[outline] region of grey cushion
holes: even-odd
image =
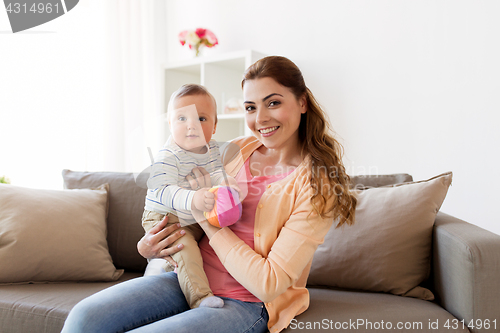
[[[434,298],[430,290],[417,286],[429,276],[433,224],[437,213],[445,197],[452,178],[452,173],[446,173],[425,181],[406,183],[356,191],[358,195],[358,203],[356,209],[356,221],[354,225],[343,228],[331,228],[325,238],[324,243],[319,246],[314,256],[308,280],[308,284],[384,292],[430,300]]]
[[[450,326],[456,318],[435,303],[418,299],[387,294],[357,291],[350,291],[314,288],[309,288],[311,299],[310,308],[295,318],[284,332],[292,333],[307,332],[400,332],[470,332],[466,329],[448,329],[443,326],[449,320]],[[429,329],[429,322],[433,323],[438,321],[439,329],[435,330]],[[409,325],[409,328],[397,329],[398,323]],[[315,328],[306,329],[309,322],[311,326],[317,323]],[[352,326],[352,322],[358,324],[358,319],[360,326]],[[388,325],[392,325],[391,329],[387,329]],[[385,326],[381,326],[383,321]]]
[[[73,306],[83,299],[101,290],[121,282],[140,276],[140,273],[125,273],[118,281],[101,283],[62,283],[40,284],[10,285],[0,286],[0,331],[3,333],[29,333],[60,332],[66,318]]]
[[[0,283],[15,283],[69,281],[115,281],[123,274],[123,270],[118,270],[113,266],[106,239],[107,224],[106,219],[108,203],[108,185],[106,184],[96,189],[52,190],[34,189],[0,183]],[[82,257],[82,249],[86,251]]]
[[[112,257],[114,265],[118,268],[123,268],[129,270],[143,271],[145,269],[147,262],[137,251],[137,243],[144,234],[141,222],[147,188],[143,186],[138,185],[132,173],[108,172],[77,172],[69,170],[63,170],[62,174],[63,176],[65,188],[70,189],[93,188],[105,183],[109,183],[109,207],[107,223],[108,233],[107,239],[110,253]]]

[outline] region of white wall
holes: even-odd
[[[164,3],[159,0],[154,1],[118,0],[81,0],[73,10],[50,22],[16,34],[12,34],[6,11],[0,7],[0,175],[9,177],[14,185],[38,188],[62,189],[61,170],[66,168],[81,171],[143,171],[150,163],[147,147],[151,146],[155,150],[157,120],[162,101],[161,63],[165,57],[158,39],[164,42],[162,24],[165,20]]]
[[[204,51],[206,55],[244,49],[252,49],[263,53],[288,56],[301,68],[308,85],[328,112],[332,123],[346,150],[345,162],[351,174],[408,172],[418,181],[450,170],[454,172],[453,184],[442,207],[443,211],[500,234],[500,223],[496,213],[500,197],[496,192],[496,180],[498,173],[500,135],[498,129],[500,118],[500,42],[500,2],[495,0],[459,1],[340,0],[310,1],[297,0],[193,1],[169,0],[167,4],[168,61],[190,57],[188,49],[179,45],[176,36],[181,30],[199,27],[209,28],[218,36],[220,45]]]
[[[409,172],[419,181],[449,170],[454,171],[454,181],[442,208],[446,212],[500,234],[499,218],[495,215],[497,206],[496,181],[500,135],[497,130],[499,121],[500,60],[500,2],[496,0],[453,1],[345,0],[272,0],[235,1],[227,0],[166,0],[167,60],[176,60],[191,56],[189,50],[176,42],[180,30],[202,26],[214,30],[221,45],[204,51],[206,55],[244,49],[253,49],[263,53],[284,55],[296,62],[302,70],[309,86],[326,109],[346,151],[345,162],[351,174]],[[9,176],[15,184],[42,188],[61,188],[60,170],[64,168],[93,171],[106,169],[102,143],[107,134],[105,93],[106,45],[102,30],[106,20],[99,0],[82,0],[77,7],[62,17],[25,33],[11,34],[5,11],[0,10],[0,174]]]
[[[107,127],[104,123],[106,108],[105,104],[106,78],[106,45],[103,36],[104,18],[101,4],[95,0],[84,0],[68,13],[48,23],[26,31],[12,34],[7,15],[2,3],[0,10],[0,175],[5,175],[11,179],[12,184],[29,187],[61,189],[63,184],[61,172],[64,168],[76,170],[102,170],[103,152],[103,142],[107,132]]]

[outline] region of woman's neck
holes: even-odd
[[[266,176],[287,173],[293,170],[300,165],[303,160],[298,147],[292,151],[284,149],[274,149],[268,148],[263,145],[257,149],[250,157],[249,163],[250,171],[253,176],[257,175]]]
[[[273,165],[292,166],[296,167],[302,162],[303,158],[300,152],[300,148],[290,149],[276,149],[268,148],[263,145],[256,150],[261,156],[261,157],[266,159],[269,163],[265,164]]]

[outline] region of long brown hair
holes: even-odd
[[[326,118],[326,114],[315,99],[311,91],[306,87],[304,79],[300,70],[292,61],[284,57],[276,56],[268,56],[256,62],[245,71],[242,83],[242,89],[247,80],[270,77],[283,86],[289,88],[298,100],[305,95],[307,103],[307,111],[302,116],[299,127],[299,136],[300,148],[303,156],[309,155],[311,159],[311,174],[310,183],[315,192],[310,200],[314,209],[322,218],[331,217],[337,222],[337,228],[345,223],[350,225],[354,222],[355,208],[358,200],[349,189],[350,179],[345,170],[342,160],[343,146],[331,135],[332,131]]]

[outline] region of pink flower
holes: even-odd
[[[198,28],[194,30],[185,30],[179,33],[178,37],[180,42],[183,46],[187,44],[190,49],[196,50],[196,56],[198,56],[201,47],[205,46],[210,48],[218,44],[217,38],[213,32],[207,29],[203,28]]]
[[[218,44],[218,41],[214,33],[207,29],[206,32],[206,38],[208,42],[207,46],[210,47],[212,47]]]
[[[182,46],[184,46],[186,42],[186,36],[188,32],[187,30],[180,32],[178,36],[180,42]]]
[[[186,35],[186,42],[191,46],[193,46],[202,42],[201,38],[199,38],[197,34],[193,31],[188,31]]]
[[[199,28],[198,27],[195,31],[195,32],[201,40],[202,39],[206,36],[205,35],[206,31],[207,33],[207,29]]]

